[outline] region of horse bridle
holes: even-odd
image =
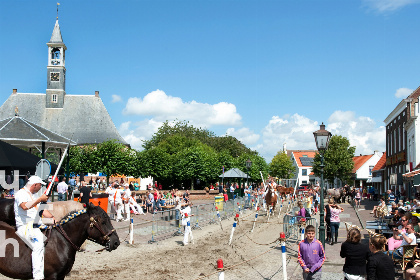
[[[114,231],[115,233],[115,229],[110,230],[108,233],[105,233],[101,227],[99,225],[95,217],[90,217],[90,229],[93,229],[93,227],[96,227],[100,232],[103,236],[102,238],[106,243],[105,247],[107,248],[105,249],[109,249],[110,245],[110,234],[111,236]],[[92,241],[101,245],[103,245],[102,244],[95,240],[89,237],[87,238]]]
[[[102,239],[106,242],[105,246],[107,250],[110,248],[110,238],[109,236],[116,230],[114,229],[113,229],[107,233],[104,232],[97,222],[94,217],[90,217],[90,224],[89,228],[92,229],[95,227],[100,231],[103,235]],[[75,250],[79,251],[80,247],[74,244],[65,232],[60,223],[59,225],[56,227],[57,231],[61,233],[66,240],[70,243]],[[88,237],[88,240],[92,241],[101,245],[103,245],[102,244],[92,238]],[[47,241],[49,238],[48,236]]]

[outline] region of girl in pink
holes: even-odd
[[[340,223],[339,213],[340,214],[344,210],[342,207],[335,204],[329,205],[330,209],[331,217],[330,219],[331,235],[332,242],[331,240],[331,245],[334,245],[332,244],[337,243],[338,235],[338,231]],[[335,242],[334,240],[335,238]]]

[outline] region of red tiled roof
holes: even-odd
[[[373,171],[377,171],[385,168],[386,164],[386,153],[385,151],[380,159],[377,163],[372,170]]]
[[[310,175],[314,175],[314,172],[311,172],[309,175],[312,176]]]
[[[357,156],[353,157],[354,165],[354,169],[353,167],[352,173],[356,173],[359,168],[368,160],[374,155],[360,155],[362,156]]]
[[[420,170],[415,170],[411,172],[409,172],[407,173],[402,175],[403,177],[408,178],[414,177],[416,175],[420,173]]]
[[[302,162],[301,164],[300,157],[308,156],[306,157],[310,158],[314,158],[316,153],[318,152],[314,151],[293,151],[293,154],[295,159],[298,166],[299,167],[303,167]]]

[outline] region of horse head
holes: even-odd
[[[105,246],[108,251],[115,250],[120,244],[119,238],[115,230],[112,225],[109,217],[105,211],[101,208],[91,203],[85,207],[89,216],[90,225],[88,231],[88,238],[93,241],[101,245]]]

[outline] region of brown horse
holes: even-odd
[[[276,189],[280,196],[282,196],[282,197],[288,194],[293,194],[294,190],[294,188],[293,187],[289,187],[287,188],[283,186],[277,186]]]
[[[274,214],[276,204],[277,202],[277,196],[274,191],[274,189],[272,189],[269,185],[268,189],[269,188],[266,194],[265,198],[266,204],[269,206],[267,207],[272,206],[272,211]]]
[[[90,204],[87,208],[78,212],[70,214],[54,226],[50,232],[48,241],[45,247],[44,256],[44,273],[45,279],[63,279],[71,270],[75,260],[76,252],[86,239],[93,241],[106,247],[107,251],[112,251],[118,247],[120,243],[119,238],[113,227],[107,214],[104,210],[97,206]],[[0,232],[5,233],[5,240],[13,241],[11,245],[3,247],[0,255],[4,254],[0,259],[0,273],[8,277],[19,279],[32,279],[32,271],[31,250],[15,233],[15,228],[9,225],[4,222],[0,222]]]

